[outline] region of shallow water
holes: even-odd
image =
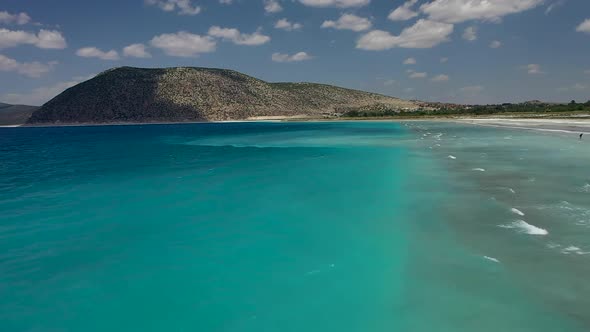
[[[590,329],[590,266],[590,145],[572,135],[428,122],[351,122],[343,123],[247,123],[59,128],[0,128],[0,330],[5,331],[302,331],[586,331]]]

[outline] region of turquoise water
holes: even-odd
[[[590,145],[576,140],[570,135],[435,123],[348,122],[344,123],[246,123],[46,128],[0,128],[0,331],[587,331],[590,327],[590,195]]]

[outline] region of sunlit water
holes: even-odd
[[[255,123],[0,129],[0,331],[465,331],[589,331],[590,323],[590,142],[579,141],[575,135],[426,122],[346,122],[338,123]]]

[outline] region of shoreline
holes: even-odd
[[[512,117],[508,118],[498,117],[491,118],[465,117],[439,117],[417,118],[370,118],[363,119],[313,118],[273,117],[271,118],[254,118],[243,120],[207,121],[173,122],[145,122],[131,123],[127,122],[109,123],[83,123],[61,124],[47,124],[29,125],[25,124],[17,125],[0,125],[0,128],[36,128],[59,127],[84,127],[107,126],[127,126],[150,125],[171,125],[194,124],[240,123],[252,123],[261,122],[266,123],[289,122],[337,122],[341,121],[346,122],[362,121],[377,122],[450,122],[474,125],[527,130],[533,130],[550,132],[573,133],[581,133],[590,135],[590,119],[577,117],[563,118],[516,118]]]

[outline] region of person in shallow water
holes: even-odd
[[[580,141],[581,140],[583,136],[583,134],[582,132],[579,136]]]

